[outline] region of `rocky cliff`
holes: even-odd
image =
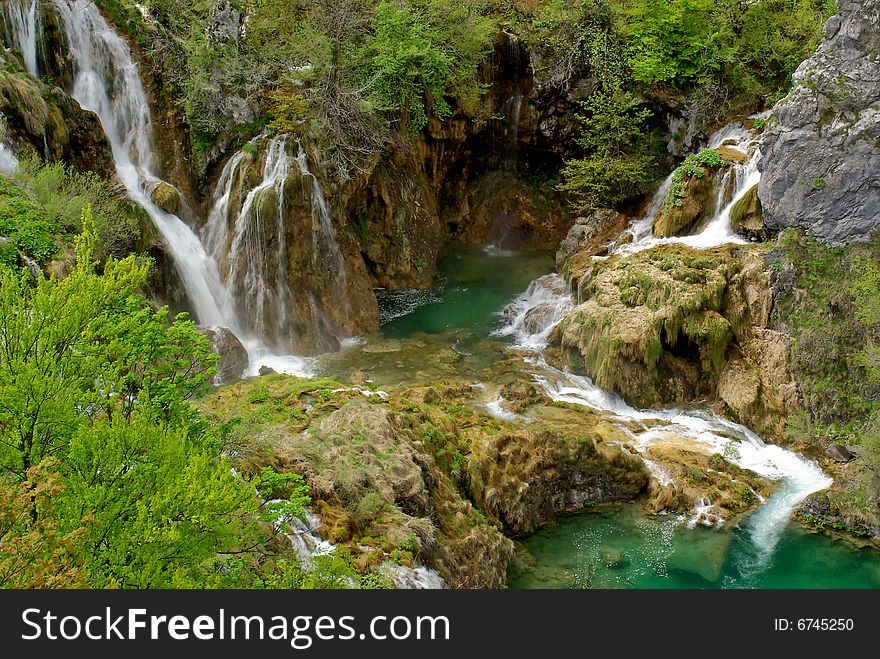
[[[767,225],[772,230],[796,226],[829,243],[836,244],[865,239],[880,226],[880,0],[840,0],[840,13],[827,21],[824,41],[813,56],[801,64],[793,76],[795,86],[788,96],[775,107],[764,142],[763,174],[759,194]]]

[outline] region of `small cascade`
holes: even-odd
[[[674,175],[670,173],[657,190],[648,204],[642,217],[632,223],[624,233],[609,245],[608,254],[620,252],[625,246],[641,244],[651,239],[654,219],[662,207],[671,189]]]
[[[378,570],[390,577],[398,589],[447,589],[448,586],[445,581],[436,571],[423,567],[410,567],[392,563],[383,563]]]
[[[4,39],[7,44],[22,53],[26,70],[35,78],[39,78],[39,69],[37,51],[37,46],[41,30],[40,15],[37,0],[6,0],[0,4],[0,19],[3,23],[4,29]]]
[[[248,333],[259,337],[280,351],[286,350],[285,338],[291,313],[293,295],[288,283],[288,261],[284,222],[284,187],[290,172],[290,160],[286,148],[286,135],[271,138],[266,147],[261,183],[248,193],[236,218],[230,215],[230,201],[244,153],[238,152],[226,164],[217,185],[213,206],[203,233],[206,246],[217,263],[238,316]]]
[[[510,336],[514,338],[516,348],[539,351],[547,347],[553,329],[573,307],[571,296],[564,280],[558,274],[549,274],[534,280],[525,292],[508,305],[502,313],[508,322],[493,333],[497,336]]]
[[[548,364],[539,351],[525,358],[532,367],[534,378],[553,400],[576,404],[611,413],[622,421],[637,423],[641,431],[629,431],[637,451],[644,452],[654,444],[681,438],[698,445],[709,454],[721,454],[733,464],[783,484],[745,523],[753,543],[760,549],[759,556],[767,556],[772,553],[793,511],[808,495],[829,487],[833,480],[825,475],[816,463],[779,446],[765,443],[748,428],[725,419],[708,410],[641,410],[631,407],[616,393],[603,390],[594,384],[590,378],[561,371]],[[547,304],[546,277],[542,277],[531,284],[528,290],[508,307],[516,312],[508,314],[508,325],[503,331],[515,336],[521,345],[535,346],[538,351],[547,344],[547,324],[537,323],[530,325],[524,321],[535,310]],[[694,524],[720,525],[723,521],[717,515],[710,502],[702,502],[691,518]],[[563,302],[555,302],[559,309],[565,308]]]
[[[504,147],[505,159],[504,163],[505,167],[511,170],[516,170],[518,164],[519,148],[520,146],[519,135],[524,97],[522,90],[518,90],[502,104],[501,112],[505,119],[504,132]]]
[[[342,304],[342,308],[347,311],[349,303],[349,291],[345,263],[329,208],[319,181],[309,170],[307,154],[300,143],[296,161],[302,176],[311,180],[311,206],[313,245],[312,258],[313,274],[321,273],[321,278],[332,283],[334,297]]]
[[[0,173],[8,176],[14,174],[17,170],[19,166],[19,161],[13,152],[7,147],[5,143],[0,142]]]
[[[746,196],[760,180],[759,163],[761,158],[760,137],[739,121],[733,121],[720,129],[710,138],[709,148],[715,149],[723,147],[742,154],[743,162],[733,162],[727,169],[717,184],[715,211],[712,217],[699,232],[693,235],[667,238],[654,238],[652,232],[653,224],[667,197],[672,185],[672,173],[660,186],[647,206],[644,215],[632,223],[625,233],[609,246],[609,254],[627,255],[664,244],[680,244],[699,249],[706,249],[726,244],[743,244],[747,242],[743,237],[737,234],[731,225],[731,212],[736,203]],[[749,118],[754,119],[766,118],[767,112]]]
[[[338,546],[321,538],[318,532],[320,527],[320,518],[307,509],[304,518],[290,517],[285,520],[288,527],[286,535],[290,541],[300,563],[307,569],[314,569],[315,559],[321,556],[333,554]],[[445,589],[449,587],[436,571],[422,566],[411,567],[386,562],[379,566],[378,571],[390,578],[397,589]],[[357,587],[355,583],[347,579],[343,586],[349,588]]]

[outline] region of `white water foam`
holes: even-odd
[[[727,244],[744,244],[748,241],[737,233],[730,224],[731,209],[760,181],[759,163],[761,158],[760,139],[753,130],[747,129],[741,121],[733,121],[717,131],[710,139],[708,147],[714,149],[724,146],[742,153],[745,158],[743,162],[733,162],[718,185],[715,214],[699,233],[693,235],[667,238],[655,238],[652,234],[653,224],[671,189],[673,173],[668,176],[655,193],[641,218],[631,223],[624,235],[609,245],[609,254],[619,254],[624,256],[665,244],[680,244],[699,249],[707,249]],[[733,195],[728,203],[723,203],[725,191],[731,177],[733,181]],[[764,119],[768,113],[751,116],[750,119]]]
[[[18,170],[19,162],[14,154],[4,143],[0,142],[0,173],[8,176],[13,174]]]
[[[41,29],[39,8],[36,0],[6,0],[0,3],[0,15],[6,28],[6,35],[12,46],[22,53],[25,66],[29,74],[36,78],[40,77],[39,73],[37,52],[38,36]]]
[[[553,329],[574,306],[565,281],[558,275],[550,274],[534,280],[525,292],[513,300],[501,313],[507,320],[506,324],[492,333],[497,336],[509,336],[514,338],[515,346],[522,349],[539,351],[547,347]]]

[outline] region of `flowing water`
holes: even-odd
[[[524,540],[525,547],[534,559],[534,564],[511,569],[509,586],[513,588],[811,588],[880,588],[880,558],[875,550],[855,548],[847,543],[808,533],[793,523],[785,528],[772,555],[768,556],[754,543],[748,520],[729,532],[698,527],[689,529],[680,517],[646,517],[640,505],[631,505],[609,512],[570,516]]]
[[[322,278],[333,283],[334,294],[336,299],[343,303],[343,311],[347,311],[349,296],[347,276],[344,258],[341,251],[329,208],[319,181],[309,170],[307,153],[300,143],[296,163],[303,177],[311,181],[311,203],[313,244],[312,257],[313,273],[321,273]]]
[[[71,94],[83,108],[93,111],[98,117],[110,143],[118,177],[132,199],[144,208],[154,222],[170,252],[198,321],[208,327],[227,327],[237,335],[247,349],[250,359],[249,371],[256,372],[263,364],[281,372],[306,374],[310,372],[306,361],[295,357],[277,356],[258,337],[252,336],[238,319],[233,303],[221,280],[215,261],[207,252],[193,229],[177,216],[158,207],[146,191],[164,183],[155,172],[152,144],[152,123],[146,94],[137,67],[125,42],[107,23],[91,0],[51,0],[65,29],[74,76]],[[18,41],[32,43],[35,52],[36,30],[24,29],[17,23],[6,23],[14,30]],[[25,50],[29,53],[32,49],[29,44]]]
[[[634,447],[643,451],[675,434],[716,453],[734,444],[729,460],[781,484],[760,509],[732,530],[710,515],[711,502],[703,500],[690,517],[648,518],[631,506],[611,514],[574,516],[526,541],[538,563],[513,577],[513,586],[685,587],[880,586],[880,559],[823,537],[808,536],[789,523],[791,512],[806,496],[831,484],[815,463],[782,448],[766,444],[747,429],[704,410],[637,410],[585,378],[551,368],[541,356],[552,330],[573,304],[563,281],[552,274],[552,258],[545,254],[514,254],[486,248],[454,248],[440,262],[440,285],[430,291],[379,292],[383,321],[381,336],[367,338],[359,358],[367,353],[372,341],[381,343],[378,361],[390,361],[388,342],[413,340],[415,358],[425,362],[425,345],[450,347],[455,358],[446,366],[474,372],[500,359],[506,347],[529,351],[528,369],[553,399],[604,410],[628,425]],[[74,76],[71,94],[85,108],[96,112],[111,144],[118,176],[131,198],[144,207],[167,243],[199,322],[207,326],[226,326],[238,335],[250,353],[250,374],[263,363],[280,372],[309,373],[315,365],[295,357],[276,357],[261,337],[284,334],[282,319],[293,298],[285,283],[271,282],[265,264],[271,262],[282,276],[287,262],[281,224],[284,190],[291,164],[284,137],[273,138],[267,147],[262,183],[249,192],[234,223],[230,217],[230,196],[244,156],[234,155],[224,169],[205,231],[205,246],[187,223],[155,205],[147,191],[162,182],[154,171],[150,112],[141,79],[127,47],[90,0],[52,0],[66,31]],[[730,209],[759,179],[760,148],[755,136],[740,124],[731,124],[717,134],[709,146],[727,145],[744,153],[744,161],[733,165],[719,184],[716,213],[698,235],[660,240],[650,237],[650,227],[670,188],[671,177],[660,187],[643,216],[629,227],[630,242],[616,241],[609,250],[623,255],[664,243],[680,243],[699,248],[744,241],[730,230]],[[311,180],[314,268],[333,280],[337,296],[346,297],[348,287],[344,261],[326,199],[300,145],[295,162],[301,174]],[[38,14],[35,2],[3,2],[3,22],[33,75],[37,73]],[[330,550],[314,536],[313,523],[294,528],[290,541],[310,553]],[[434,574],[428,572],[392,573],[402,583],[439,586]],[[15,161],[6,148],[0,146],[0,165],[13,166]],[[510,416],[497,399],[486,406],[491,413]],[[273,217],[263,217],[268,194],[275,195]],[[661,466],[647,462],[658,480],[664,480]],[[315,318],[323,318],[313,296],[308,297]],[[721,525],[721,530],[702,529],[701,524]]]
[[[741,121],[733,121],[715,133],[710,140],[708,147],[714,149],[724,146],[741,153],[744,158],[742,162],[734,162],[725,171],[716,186],[717,191],[714,215],[697,234],[667,238],[655,238],[652,234],[653,222],[664,203],[672,186],[673,171],[662,183],[646,207],[643,215],[632,223],[622,237],[609,244],[609,254],[627,255],[664,244],[680,244],[699,249],[706,249],[727,244],[743,244],[748,241],[736,233],[731,225],[731,210],[760,180],[759,163],[761,158],[760,137],[755,130],[746,128]],[[750,119],[766,118],[766,113],[750,117]]]
[[[220,267],[223,280],[236,308],[237,315],[245,323],[250,334],[260,337],[278,351],[284,351],[285,339],[291,332],[288,322],[293,302],[293,293],[288,285],[286,240],[284,223],[285,183],[290,173],[290,159],[287,152],[287,138],[283,135],[270,139],[266,146],[261,183],[248,192],[236,217],[231,216],[229,204],[245,152],[238,152],[225,165],[216,188],[213,206],[204,230],[206,247]]]
[[[39,10],[37,0],[6,0],[0,4],[0,17],[5,27],[5,41],[22,53],[26,70],[35,78],[39,77],[38,59],[37,52],[41,27]]]
[[[19,161],[11,150],[4,143],[0,142],[0,174],[11,175],[15,173],[19,166]]]
[[[439,287],[423,291],[378,292],[381,307],[386,320],[381,329],[382,335],[391,338],[404,338],[417,333],[436,334],[460,330],[475,338],[486,338],[499,327],[500,315],[506,305],[533,280],[552,270],[552,257],[546,253],[516,253],[490,248],[465,246],[446,249],[439,262]]]
[[[732,526],[714,516],[708,500],[687,515],[646,516],[642,505],[625,506],[611,513],[574,515],[524,541],[535,563],[512,570],[510,585],[517,588],[564,587],[691,588],[880,587],[880,558],[873,551],[861,550],[823,536],[810,535],[789,521],[794,508],[810,493],[829,487],[831,481],[814,462],[776,445],[767,444],[749,430],[703,409],[637,410],[616,395],[598,388],[587,378],[557,370],[546,363],[542,355],[552,329],[573,305],[563,280],[550,272],[550,262],[537,256],[501,256],[480,248],[457,248],[447,253],[441,264],[444,276],[441,288],[410,296],[392,294],[381,298],[385,335],[402,341],[434,337],[448,339],[465,330],[472,342],[460,342],[476,351],[495,339],[507,347],[531,352],[527,359],[533,377],[554,399],[602,410],[616,417],[629,431],[634,448],[643,452],[656,443],[682,437],[709,453],[727,454],[730,462],[778,482],[778,487],[753,515]],[[524,420],[505,409],[500,398],[485,405],[488,413],[505,420]],[[472,358],[461,361],[460,372],[481,376]],[[414,353],[437,378],[423,343]],[[669,481],[661,466],[648,461],[648,467],[660,482]],[[510,296],[510,289],[537,272],[522,294]],[[499,258],[525,259],[513,267],[499,268]],[[382,352],[382,359],[390,362],[399,356]],[[406,370],[420,367],[407,363]]]

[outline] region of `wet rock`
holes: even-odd
[[[615,447],[598,448],[591,438],[583,436],[567,436],[561,433],[547,430],[542,432],[525,432],[486,437],[477,449],[469,467],[471,489],[475,500],[482,510],[500,519],[508,533],[515,537],[527,534],[565,512],[575,512],[598,503],[630,500],[644,490],[648,483],[648,474],[641,459]]]
[[[622,551],[616,548],[602,545],[599,549],[598,554],[599,558],[606,567],[613,569],[620,569],[630,564],[629,559],[625,557]]]
[[[801,227],[810,234],[832,244],[840,244],[855,240],[867,240],[880,223],[880,106],[877,102],[880,94],[880,0],[841,0],[838,14],[826,24],[825,39],[814,55],[800,65],[793,76],[794,87],[787,97],[775,106],[765,134],[759,194],[768,228],[777,231],[786,227]]]
[[[753,241],[764,241],[768,239],[768,232],[764,222],[760,200],[757,193],[757,186],[754,186],[740,199],[734,204],[730,211],[730,218],[731,224],[736,231]]]
[[[715,170],[705,167],[705,172],[703,176],[684,176],[680,184],[680,196],[669,197],[655,217],[653,228],[653,234],[657,237],[670,237],[684,235],[692,232],[702,223],[711,219],[715,210],[715,201],[716,197],[715,182],[717,178]]]
[[[607,244],[621,234],[625,228],[627,220],[625,216],[611,209],[600,209],[585,217],[578,217],[559,247],[556,256],[557,269],[562,270],[574,255],[580,253],[586,256],[598,255],[607,251]]]
[[[258,372],[259,376],[263,377],[271,375],[277,375],[277,372],[273,369],[267,366],[261,366]]]
[[[241,379],[243,373],[248,365],[248,353],[236,335],[228,328],[222,327],[220,328],[209,328],[202,331],[213,343],[215,353],[219,356],[218,379],[221,384],[229,384]]]
[[[115,176],[115,169],[110,146],[96,114],[82,109],[75,100],[59,88],[47,85],[30,77],[20,66],[17,61],[4,53],[0,52],[0,64],[12,68],[0,78],[0,112],[5,117],[6,138],[17,147],[19,152],[29,149],[46,160],[65,162],[78,171],[91,171],[108,180]]]
[[[154,203],[161,209],[171,214],[179,215],[182,207],[182,200],[179,191],[173,186],[163,181],[157,181],[149,186],[147,191]]]
[[[825,456],[828,458],[837,462],[848,462],[854,459],[855,455],[847,448],[840,444],[831,444],[825,451]]]

